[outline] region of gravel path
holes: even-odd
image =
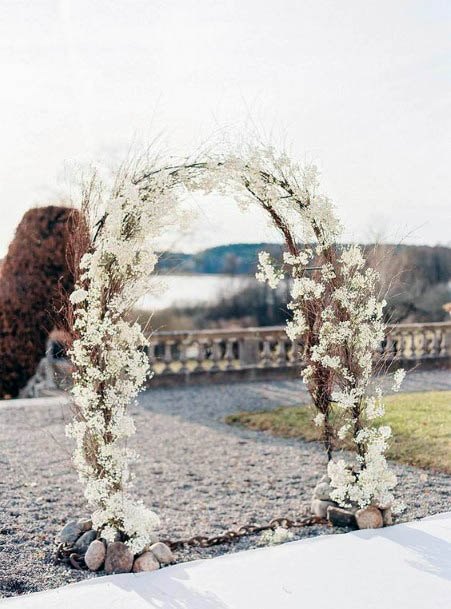
[[[227,426],[222,421],[225,415],[236,411],[269,408],[308,400],[300,381],[281,381],[151,390],[141,396],[141,405],[135,412],[138,432],[134,440],[142,458],[136,469],[136,492],[162,516],[161,536],[175,538],[195,534],[214,534],[247,523],[258,523],[280,515],[296,517],[308,510],[312,490],[326,463],[320,446],[296,440],[288,440]],[[52,564],[53,541],[62,524],[71,517],[84,515],[85,511],[81,489],[70,463],[70,445],[64,436],[63,426],[71,415],[63,400],[53,398],[45,400],[19,400],[0,405],[0,595],[9,596],[50,588],[80,579],[88,575]],[[450,509],[450,477],[405,466],[396,466],[403,498],[410,507],[401,519],[408,520]],[[405,386],[406,390],[451,388],[451,382],[446,372],[412,373]],[[186,560],[250,548],[259,543],[258,538],[249,538],[229,546],[179,553],[178,559]],[[317,526],[297,531],[295,538],[333,532],[330,528]]]

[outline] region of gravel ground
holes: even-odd
[[[313,488],[326,465],[321,446],[296,440],[288,440],[227,426],[222,421],[225,415],[236,411],[268,408],[308,401],[300,381],[265,382],[152,390],[142,395],[140,407],[135,410],[138,432],[134,439],[142,458],[136,469],[136,493],[162,516],[161,538],[177,538],[197,534],[216,534],[245,523],[260,523],[281,515],[295,518],[307,512]],[[64,436],[63,428],[70,415],[64,400],[53,398],[41,400],[17,400],[0,406],[0,596],[11,596],[51,588],[89,576],[53,563],[53,541],[59,529],[69,518],[86,514],[81,488],[70,463],[70,445]],[[395,466],[403,499],[409,506],[401,520],[409,520],[450,509],[450,477],[406,466]],[[412,373],[405,384],[405,390],[450,389],[451,383],[448,372]],[[259,539],[254,537],[211,549],[185,551],[178,554],[178,560],[187,560],[246,549],[258,545]],[[336,532],[322,525],[296,531],[295,538]]]

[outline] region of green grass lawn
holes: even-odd
[[[392,426],[393,436],[388,454],[390,459],[404,463],[451,473],[451,391],[394,394],[386,398],[386,415],[379,421],[384,424]],[[308,441],[317,441],[319,437],[318,430],[312,422],[313,415],[311,407],[280,407],[272,411],[242,412],[228,416],[225,421],[230,424],[244,426],[251,429],[269,432],[277,436],[301,438]],[[350,448],[347,446],[338,444],[338,448]]]

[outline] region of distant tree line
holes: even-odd
[[[273,291],[251,279],[256,269],[258,251],[267,250],[275,260],[280,260],[283,251],[281,244],[267,243],[254,244],[231,244],[208,249],[196,254],[167,253],[160,258],[160,271],[170,273],[199,273],[249,276],[249,280],[238,294],[231,290],[229,296],[226,289],[218,302],[202,307],[197,306],[172,309],[157,312],[154,317],[154,327],[165,329],[180,329],[237,326],[263,326],[284,324],[290,313],[286,308],[288,285],[284,285],[277,291]],[[394,323],[439,321],[447,319],[448,315],[443,309],[444,304],[451,301],[451,248],[440,246],[433,247],[423,246],[378,244],[364,246],[370,264],[378,269],[381,275],[380,290],[387,300],[386,321]],[[141,316],[147,317],[144,311]]]
[[[276,261],[281,260],[283,249],[282,244],[261,242],[263,243],[242,243],[225,245],[209,248],[194,254],[167,252],[162,254],[158,265],[160,272],[251,275],[256,273],[258,252],[262,250],[269,252]],[[370,244],[364,246],[367,253],[374,252],[374,258],[389,261],[397,270],[399,265],[414,270],[434,284],[451,280],[451,248],[443,246],[429,246],[378,244]]]

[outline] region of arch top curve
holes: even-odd
[[[299,255],[301,243],[316,243],[320,249],[326,248],[336,241],[341,231],[341,226],[331,200],[319,191],[319,172],[314,164],[302,166],[284,153],[277,153],[274,148],[248,147],[243,155],[236,153],[212,154],[196,160],[150,167],[140,164],[134,168],[131,183],[138,189],[143,201],[152,205],[164,203],[170,209],[177,209],[180,190],[209,194],[216,193],[234,198],[242,208],[252,205],[257,205],[269,216],[272,224],[280,232],[290,254]],[[96,226],[95,240],[105,221],[107,210]]]

